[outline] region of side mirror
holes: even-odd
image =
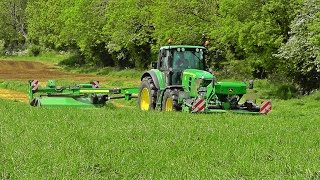
[[[249,87],[247,88],[252,89],[254,88],[254,82],[255,81],[251,80],[249,82]]]
[[[153,69],[157,69],[158,62],[157,64],[157,62],[153,62],[152,61],[151,66]]]

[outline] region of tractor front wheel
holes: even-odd
[[[180,90],[176,89],[171,90],[169,89],[164,92],[164,94],[162,104],[162,110],[165,111],[181,111],[182,109],[181,105],[178,102],[178,97],[179,91]]]
[[[150,110],[154,110],[156,106],[156,100],[157,94],[156,96],[157,90],[157,89],[151,77],[149,76],[142,78],[142,80],[140,86],[139,94],[138,98],[138,102],[140,110],[146,111]]]

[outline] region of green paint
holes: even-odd
[[[243,82],[217,82],[215,85],[216,93],[218,94],[235,95],[242,94],[246,94],[246,84]]]
[[[201,86],[201,81],[203,81],[202,83],[211,83],[214,76],[210,73],[202,70],[194,69],[185,69],[187,70],[183,71],[182,80],[182,84],[186,92],[190,92],[190,96],[192,97],[196,97],[198,92],[198,88]]]
[[[72,107],[95,107],[97,106],[91,103],[90,98],[86,98],[66,97],[42,97],[37,99],[40,101],[40,106],[45,107],[59,107],[63,106]],[[101,104],[100,105],[101,107]]]
[[[46,87],[40,87],[34,91],[31,86],[32,81],[29,81],[29,102],[36,106],[53,106],[55,107],[60,106],[83,107],[98,107],[103,106],[108,99],[105,97],[116,98],[123,98],[126,100],[131,100],[133,94],[137,94],[139,92],[139,88],[124,88],[120,89],[114,88],[116,89],[100,88],[92,88],[92,84],[81,84],[70,86],[63,87],[55,86],[54,80],[49,80]],[[97,97],[99,98],[92,98]]]
[[[155,69],[150,70],[153,71],[155,73],[159,83],[160,89],[164,89],[166,85],[165,84],[165,77],[164,72],[159,71],[161,70]]]

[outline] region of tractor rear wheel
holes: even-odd
[[[178,99],[179,91],[178,89],[169,89],[164,92],[164,94],[162,104],[162,110],[165,111],[181,111],[182,109],[181,104],[178,103]]]
[[[151,77],[149,76],[143,78],[140,84],[139,96],[138,97],[138,102],[140,110],[146,111],[150,110],[154,110],[156,106],[157,90],[157,89]]]

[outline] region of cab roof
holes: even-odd
[[[169,49],[184,48],[193,48],[206,49],[206,48],[202,46],[198,46],[186,45],[174,45],[172,46],[163,46],[159,49],[161,50],[164,49],[168,49],[171,48]]]

